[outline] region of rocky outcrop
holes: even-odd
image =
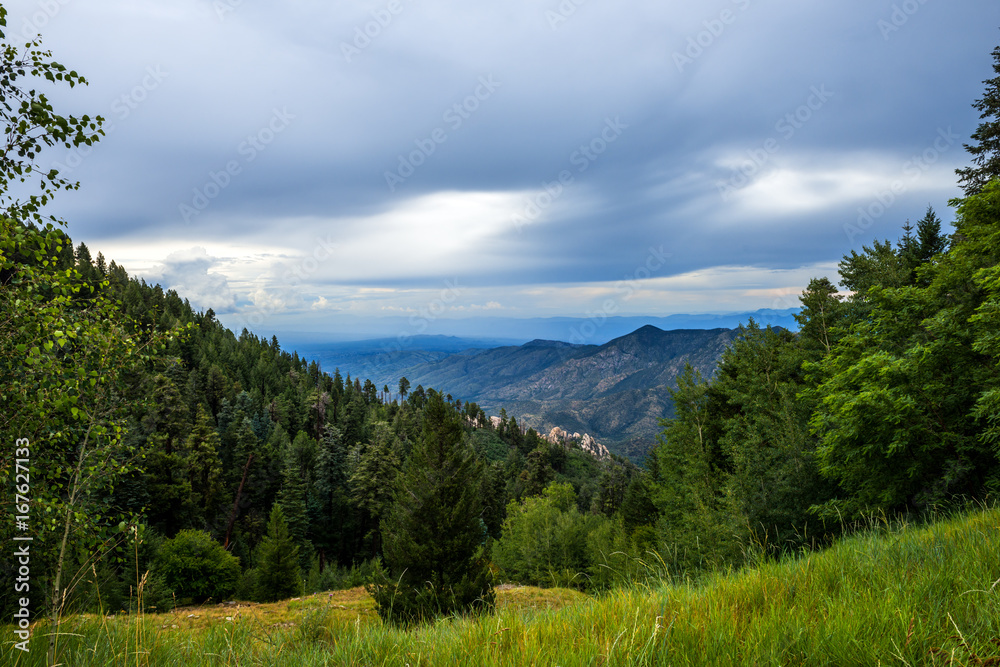
[[[609,450],[587,433],[581,434],[577,432],[570,434],[560,427],[553,427],[548,434],[542,437],[552,444],[560,444],[564,446],[568,446],[575,445],[597,458],[602,459],[610,458],[611,454]]]

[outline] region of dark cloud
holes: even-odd
[[[524,286],[527,296],[507,299],[523,315],[540,314],[529,289],[616,281],[633,270],[652,246],[672,252],[665,276],[729,266],[776,270],[774,288],[790,289],[788,269],[834,263],[843,253],[879,237],[894,238],[903,219],[919,217],[929,202],[949,219],[946,201],[959,193],[951,171],[968,160],[957,141],[916,172],[906,163],[930,149],[943,129],[966,139],[979,121],[970,103],[981,94],[1000,26],[1000,6],[992,2],[846,2],[819,5],[788,1],[724,0],[685,6],[649,0],[481,4],[376,0],[344,6],[303,0],[278,5],[210,0],[37,3],[7,2],[12,27],[35,21],[58,58],[89,77],[89,88],[52,94],[58,104],[105,115],[112,131],[88,155],[51,154],[83,187],[57,204],[75,237],[120,250],[123,262],[142,255],[146,273],[206,299],[214,292],[233,311],[298,290],[283,312],[336,308],[408,308],[411,290],[434,290],[446,277],[459,276],[476,292],[464,306],[506,303],[496,288]],[[339,246],[294,286],[285,275],[313,254],[319,238],[334,238]],[[862,229],[849,229],[895,183],[902,185],[885,211]],[[168,254],[193,247],[211,248],[187,262]],[[561,303],[567,315],[586,307],[568,297]],[[703,310],[712,310],[712,291],[706,286]],[[157,270],[149,247],[163,247]],[[59,8],[37,22],[43,4]],[[366,286],[400,293],[358,291]]]

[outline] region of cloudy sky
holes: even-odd
[[[811,276],[834,276],[839,257],[878,238],[897,238],[902,221],[920,219],[929,203],[949,222],[948,200],[959,194],[953,169],[969,162],[962,146],[979,122],[970,104],[981,95],[1000,36],[1000,4],[993,0],[846,0],[820,3],[785,0],[654,1],[650,0],[508,0],[490,3],[396,0],[346,2],[230,0],[27,0],[7,3],[9,39],[40,32],[56,59],[89,78],[88,88],[51,92],[58,109],[103,114],[108,136],[89,152],[51,152],[44,160],[82,182],[81,190],[63,195],[54,212],[68,219],[70,234],[137,275],[176,289],[200,308],[212,307],[228,325],[260,331],[343,331],[380,317],[581,316],[596,312],[661,315],[790,307]]]

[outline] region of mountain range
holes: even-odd
[[[639,461],[645,456],[661,429],[660,420],[672,413],[669,391],[687,361],[705,377],[711,376],[723,351],[738,336],[738,330],[728,328],[664,330],[648,325],[598,346],[537,339],[520,345],[461,348],[473,340],[444,337],[429,337],[413,342],[413,349],[399,350],[384,349],[384,341],[371,341],[364,348],[334,347],[316,355],[328,369],[332,363],[345,373],[372,379],[380,388],[385,384],[394,392],[401,377],[406,377],[413,387],[421,385],[449,393],[461,400],[478,402],[488,415],[497,415],[502,407],[520,423],[544,433],[557,426],[569,432],[589,433],[615,453]]]
[[[628,334],[646,325],[651,325],[663,330],[735,328],[751,319],[763,326],[770,325],[795,330],[799,327],[793,317],[800,308],[770,309],[750,311],[718,313],[676,314],[665,316],[609,316],[599,312],[589,317],[518,318],[486,315],[460,318],[440,317],[417,313],[410,316],[393,316],[370,318],[341,314],[328,317],[320,331],[314,332],[301,328],[289,331],[273,330],[287,349],[302,351],[304,347],[322,349],[335,341],[341,351],[357,344],[350,341],[366,343],[377,341],[392,349],[421,350],[432,339],[450,337],[460,340],[502,340],[501,344],[519,344],[538,339],[599,345]],[[491,345],[474,344],[473,347],[487,347]],[[234,332],[242,327],[233,323]]]

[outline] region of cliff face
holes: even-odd
[[[573,444],[577,445],[583,450],[600,459],[610,458],[611,452],[587,433],[582,434],[578,433],[569,434],[560,427],[553,427],[547,435],[543,437],[549,442],[553,444],[560,444],[566,446]]]

